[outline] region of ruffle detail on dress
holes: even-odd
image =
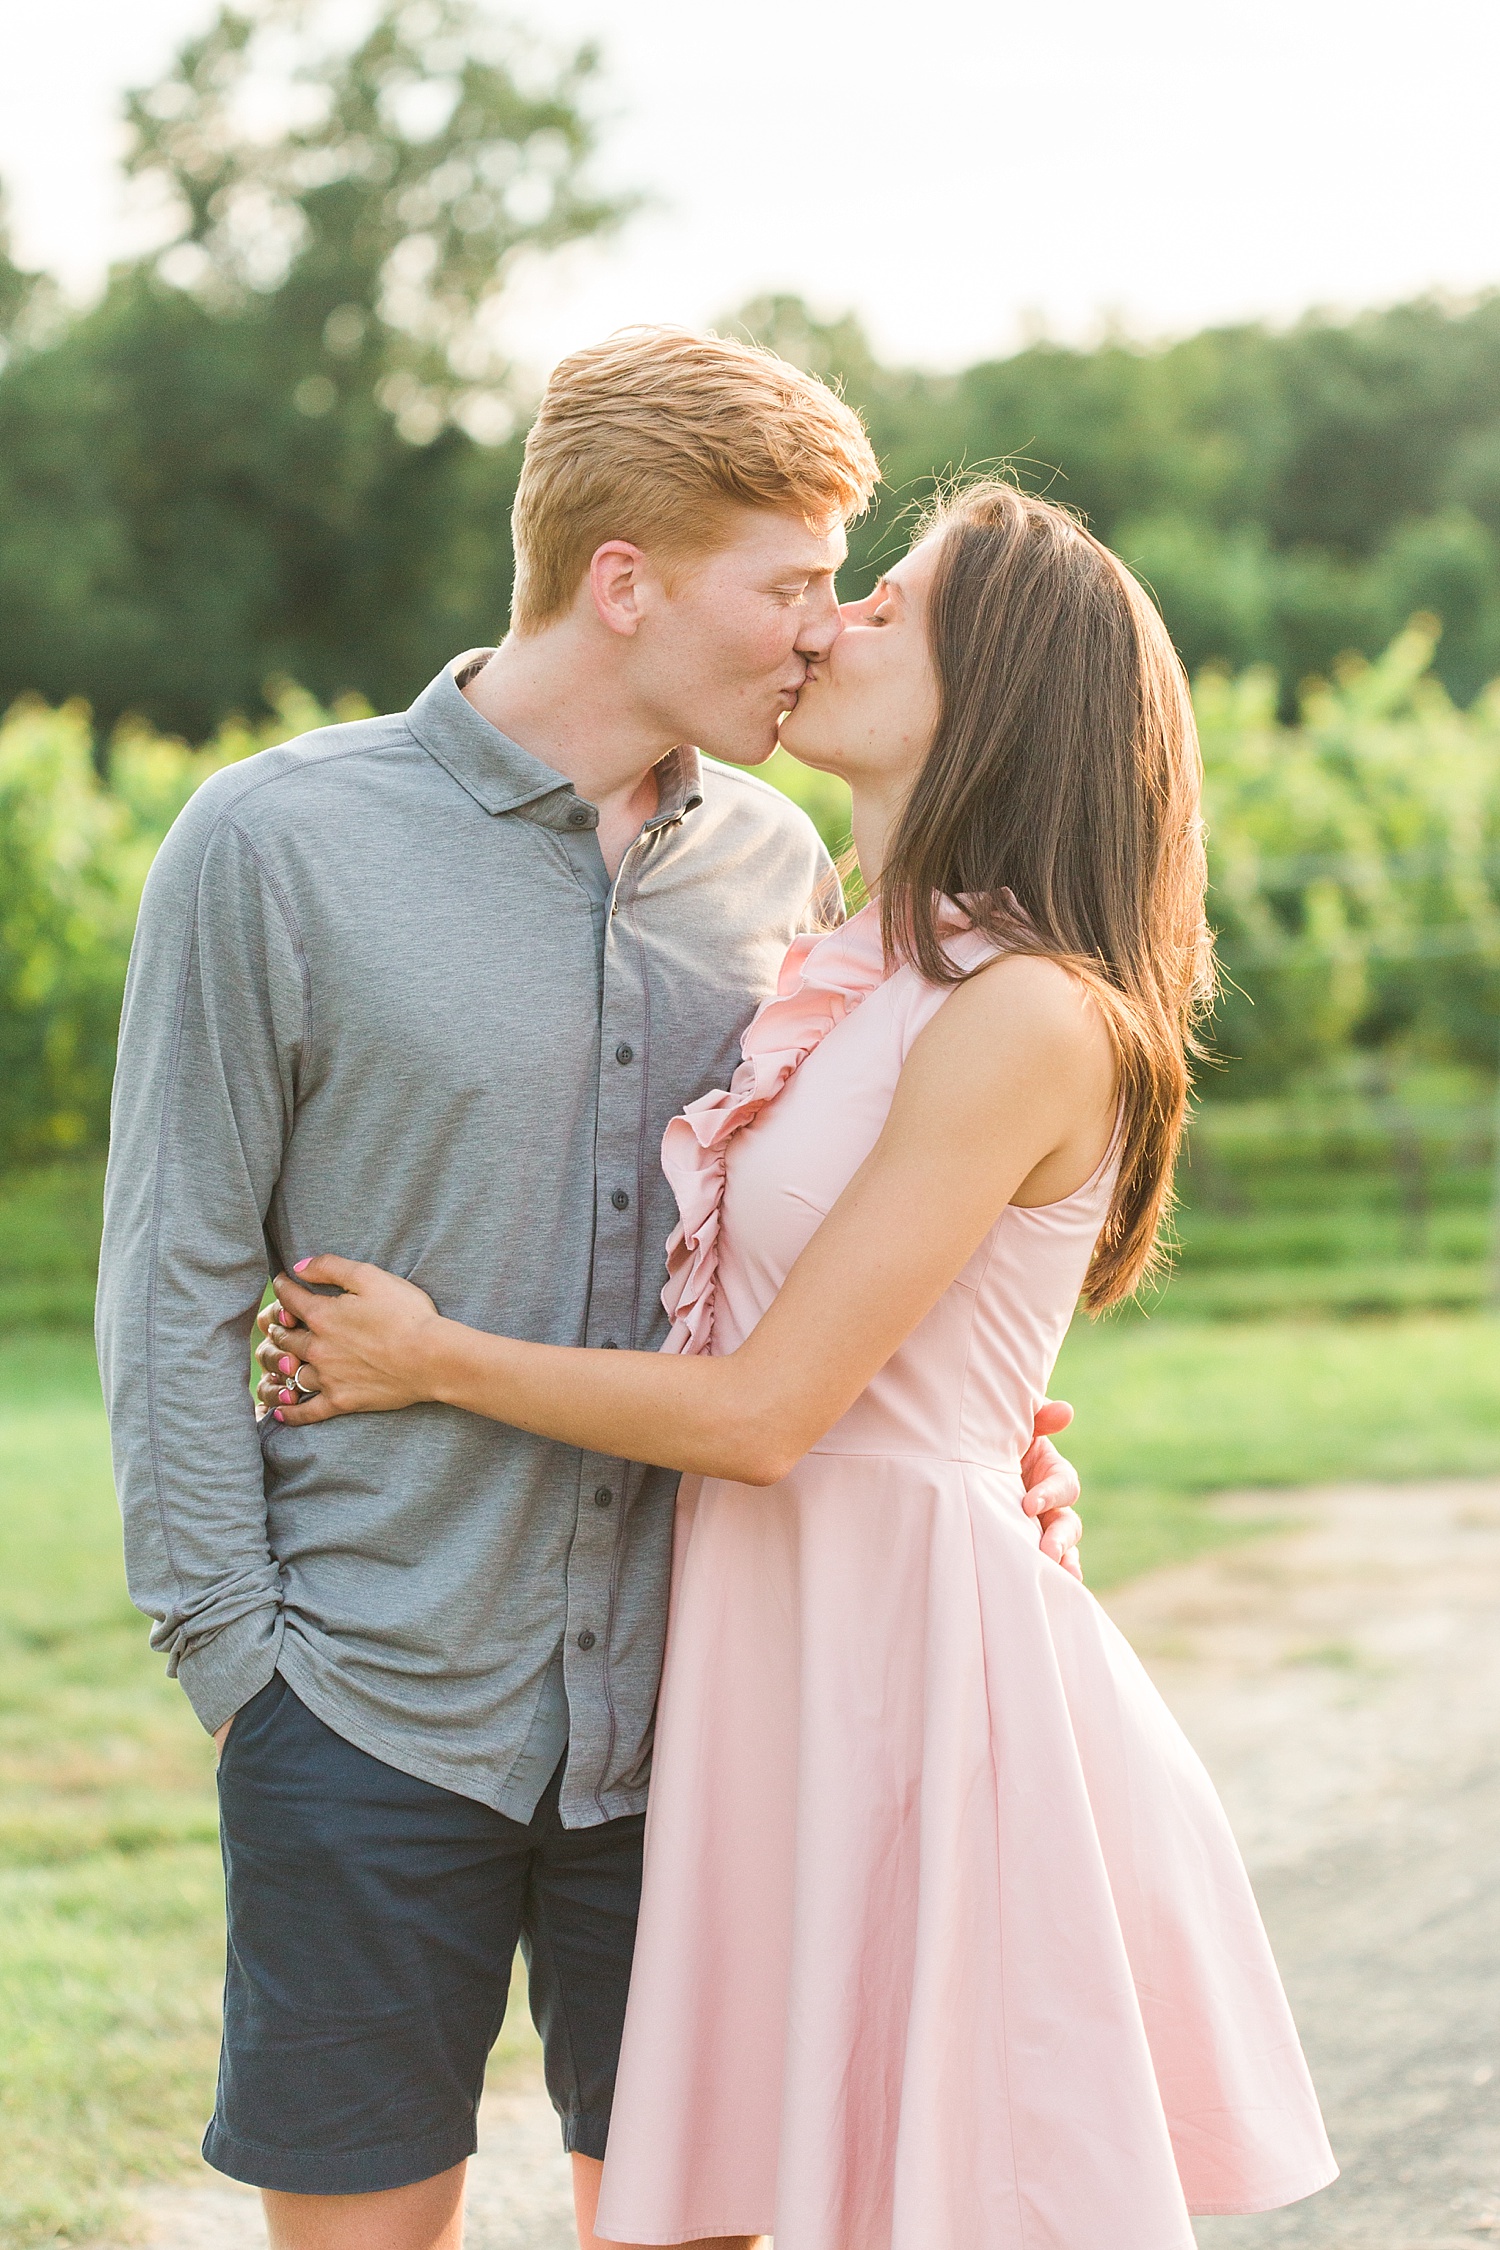
[[[793,941],[779,971],[777,993],[762,1004],[741,1038],[742,1059],[727,1089],[713,1090],[669,1122],[663,1141],[662,1164],[682,1216],[666,1247],[668,1278],[661,1300],[673,1325],[663,1351],[694,1356],[708,1350],[712,1333],[727,1143],[772,1101],[827,1034],[884,981],[886,974],[878,909],[871,904],[831,932],[803,934]]]

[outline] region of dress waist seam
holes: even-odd
[[[1021,1477],[1021,1462],[1019,1456],[1004,1460],[913,1451],[899,1452],[883,1447],[862,1448],[815,1446],[809,1448],[802,1458],[826,1458],[850,1460],[897,1461],[917,1462],[934,1466],[979,1470],[987,1473]]]

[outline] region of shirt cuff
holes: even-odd
[[[266,1685],[276,1671],[285,1624],[280,1603],[270,1603],[238,1618],[177,1659],[174,1669],[198,1719],[209,1734],[215,1733]]]

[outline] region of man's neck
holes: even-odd
[[[611,877],[644,822],[659,808],[655,766],[675,747],[620,695],[618,683],[604,678],[567,620],[523,640],[510,636],[461,691],[480,715],[541,762],[565,777],[600,812],[598,839]]]

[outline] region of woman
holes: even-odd
[[[1124,567],[1057,508],[993,482],[952,499],[847,625],[783,730],[790,751],[851,782],[855,848],[873,902],[836,933],[797,941],[727,1093],[708,1096],[670,1126],[663,1156],[683,1214],[669,1251],[667,1354],[563,1351],[465,1330],[398,1278],[326,1257],[277,1287],[305,1328],[269,1328],[267,1369],[301,1359],[308,1406],[270,1374],[261,1395],[293,1423],[435,1399],[576,1445],[683,1469],[672,1613],[659,1716],[639,1943],[598,2228],[633,2243],[770,2232],[790,2250],[1192,2250],[1188,2213],[1263,2210],[1307,2195],[1335,2174],[1310,2084],[1244,1873],[1208,1780],[1137,1664],[1081,1584],[1043,1559],[1017,1463],[1080,1289],[1094,1311],[1128,1296],[1153,1259],[1184,1115],[1192,1024],[1209,991],[1197,747],[1182,673],[1154,609]]]

